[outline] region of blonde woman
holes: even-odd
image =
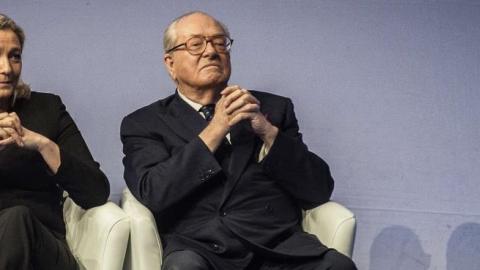
[[[92,157],[80,133],[59,97],[55,95],[30,91],[29,87],[20,80],[22,65],[22,53],[25,37],[23,30],[10,17],[0,14],[0,246],[0,270],[39,269],[78,269],[77,264],[65,241],[65,226],[62,214],[63,191],[67,191],[72,199],[83,208],[89,208],[105,203],[109,195],[109,187],[108,180]]]

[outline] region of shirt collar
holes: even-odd
[[[182,100],[183,100],[194,109],[198,112],[203,105],[195,102],[191,100],[185,96],[177,89],[177,92]]]

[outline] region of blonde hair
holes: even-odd
[[[19,41],[21,46],[21,50],[23,51],[24,44],[25,40],[25,34],[22,28],[15,23],[12,19],[5,15],[0,13],[0,30],[10,30],[15,33]],[[20,78],[14,91],[14,94],[12,104],[14,103],[16,99],[20,98],[24,98],[29,99],[31,92],[30,86],[24,82]]]
[[[201,14],[207,16],[211,18],[220,25],[225,33],[226,36],[230,37],[230,34],[228,29],[226,25],[223,23],[214,18],[210,15],[204,12],[200,11],[191,11],[180,16],[173,20],[167,27],[164,32],[163,45],[164,52],[166,52],[170,49],[174,47],[177,40],[176,26],[181,20],[191,15],[196,14]]]

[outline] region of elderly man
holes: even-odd
[[[164,248],[164,261],[162,269],[352,269],[356,269],[352,261],[339,253],[322,245],[315,236],[303,232],[301,228],[301,209],[309,209],[328,201],[333,189],[333,182],[327,165],[321,158],[310,152],[302,141],[291,101],[287,98],[256,91],[249,91],[239,86],[228,84],[231,71],[229,52],[233,42],[226,27],[214,18],[202,12],[191,12],[176,19],[166,28],[164,40],[164,63],[177,88],[175,94],[136,111],[122,121],[121,134],[125,154],[124,161],[126,183],[136,198],[154,213]]]

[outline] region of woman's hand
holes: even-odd
[[[10,113],[0,113],[0,151],[8,145],[12,144],[16,144],[17,146],[39,152],[51,170],[54,174],[57,172],[61,162],[60,157],[60,151],[58,145],[45,136],[30,130],[22,126],[19,118],[15,112]]]
[[[0,150],[11,144],[16,144],[23,147],[23,143],[21,137],[23,133],[21,125],[20,120],[16,114],[17,113],[10,113],[4,112],[0,114]]]
[[[21,125],[21,122],[18,116],[15,112],[10,113],[0,113],[0,145],[5,146],[9,144],[16,144],[20,147],[23,147],[28,149],[37,151],[44,145],[48,143],[49,139],[42,135],[35,132],[29,130]]]

